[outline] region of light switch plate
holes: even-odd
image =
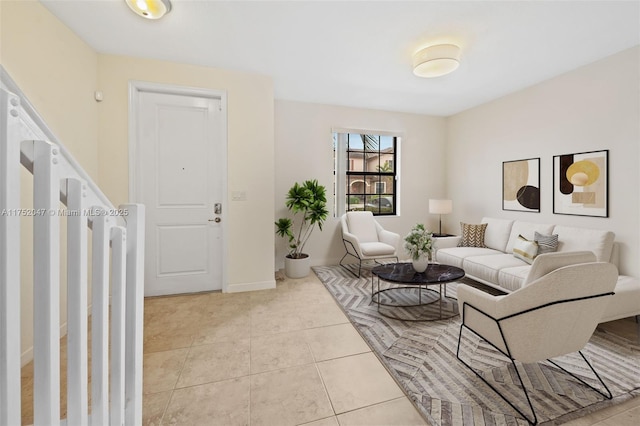
[[[246,201],[247,197],[246,191],[233,191],[232,194],[232,200],[235,201]]]

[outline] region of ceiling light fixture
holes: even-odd
[[[125,0],[126,3],[133,12],[147,19],[151,19],[153,20],[162,18],[166,14],[170,12],[172,8],[171,4],[169,0]]]
[[[442,76],[450,73],[459,67],[460,49],[457,45],[449,44],[441,44],[424,48],[415,53],[413,57],[413,71],[416,76],[430,78]]]

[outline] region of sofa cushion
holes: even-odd
[[[518,259],[511,254],[499,253],[501,254],[496,254],[480,256],[474,256],[465,258],[463,262],[463,268],[468,275],[493,283],[498,283],[498,275],[500,270],[504,268],[509,268],[519,266],[528,265],[523,261]]]
[[[461,238],[458,244],[459,247],[486,247],[484,243],[485,235],[487,224],[469,224],[461,222]]]
[[[484,242],[485,246],[503,252],[512,252],[506,250],[508,241],[514,221],[510,220],[486,217],[482,219],[482,223],[487,223],[487,228],[485,235]]]
[[[525,279],[529,273],[532,265],[527,265],[504,268],[499,271],[498,276],[498,285],[502,288],[507,291],[513,291],[517,290],[522,287]]]
[[[395,247],[381,242],[368,242],[366,243],[361,243],[360,246],[362,253],[366,256],[391,256],[395,254]]]
[[[558,234],[559,242],[558,251],[579,251],[588,250],[593,252],[596,256],[597,261],[609,262],[611,259],[612,248],[615,235],[613,232],[601,230],[562,226],[556,226],[553,231],[554,234]]]
[[[454,266],[462,268],[463,261],[466,257],[488,255],[499,255],[504,253],[488,248],[466,247],[454,247],[452,248],[440,249],[436,251],[436,260],[440,263]]]
[[[528,240],[535,240],[535,231],[544,234],[550,234],[554,227],[552,224],[540,224],[521,221],[515,221],[512,226],[505,252],[510,254],[513,250],[514,245],[519,235],[521,235]]]
[[[556,252],[559,244],[558,238],[558,234],[546,235],[540,233],[536,231],[534,236],[534,240],[538,245],[538,254],[542,254]]]

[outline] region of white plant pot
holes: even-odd
[[[427,268],[429,263],[429,258],[426,256],[422,256],[417,260],[413,260],[412,258],[412,264],[415,271],[419,273],[423,273]]]
[[[310,272],[310,260],[309,255],[303,254],[305,257],[298,259],[294,259],[287,256],[285,258],[285,275],[290,278],[302,278],[308,276]]]

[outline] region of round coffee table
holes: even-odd
[[[456,299],[446,295],[446,285],[465,276],[465,272],[460,268],[453,266],[434,263],[430,263],[425,272],[419,273],[414,270],[411,263],[389,263],[372,268],[372,275],[371,292],[372,302],[377,303],[379,313],[389,318],[407,321],[432,321],[446,319],[459,315]],[[438,301],[438,315],[429,316],[425,318],[405,318],[385,312],[386,307],[397,308],[409,308],[430,305]],[[409,289],[416,290],[417,287],[417,300],[409,303],[394,303],[381,301],[381,296],[385,295],[392,299],[392,293]],[[388,283],[399,284],[398,286],[380,289],[380,280]],[[443,313],[443,302],[447,298],[453,302],[447,302],[451,309]],[[427,287],[436,285],[440,288],[437,290]],[[377,288],[374,292],[374,281],[377,281]],[[427,293],[423,303],[423,291]],[[406,295],[398,295],[399,298],[406,298]]]

